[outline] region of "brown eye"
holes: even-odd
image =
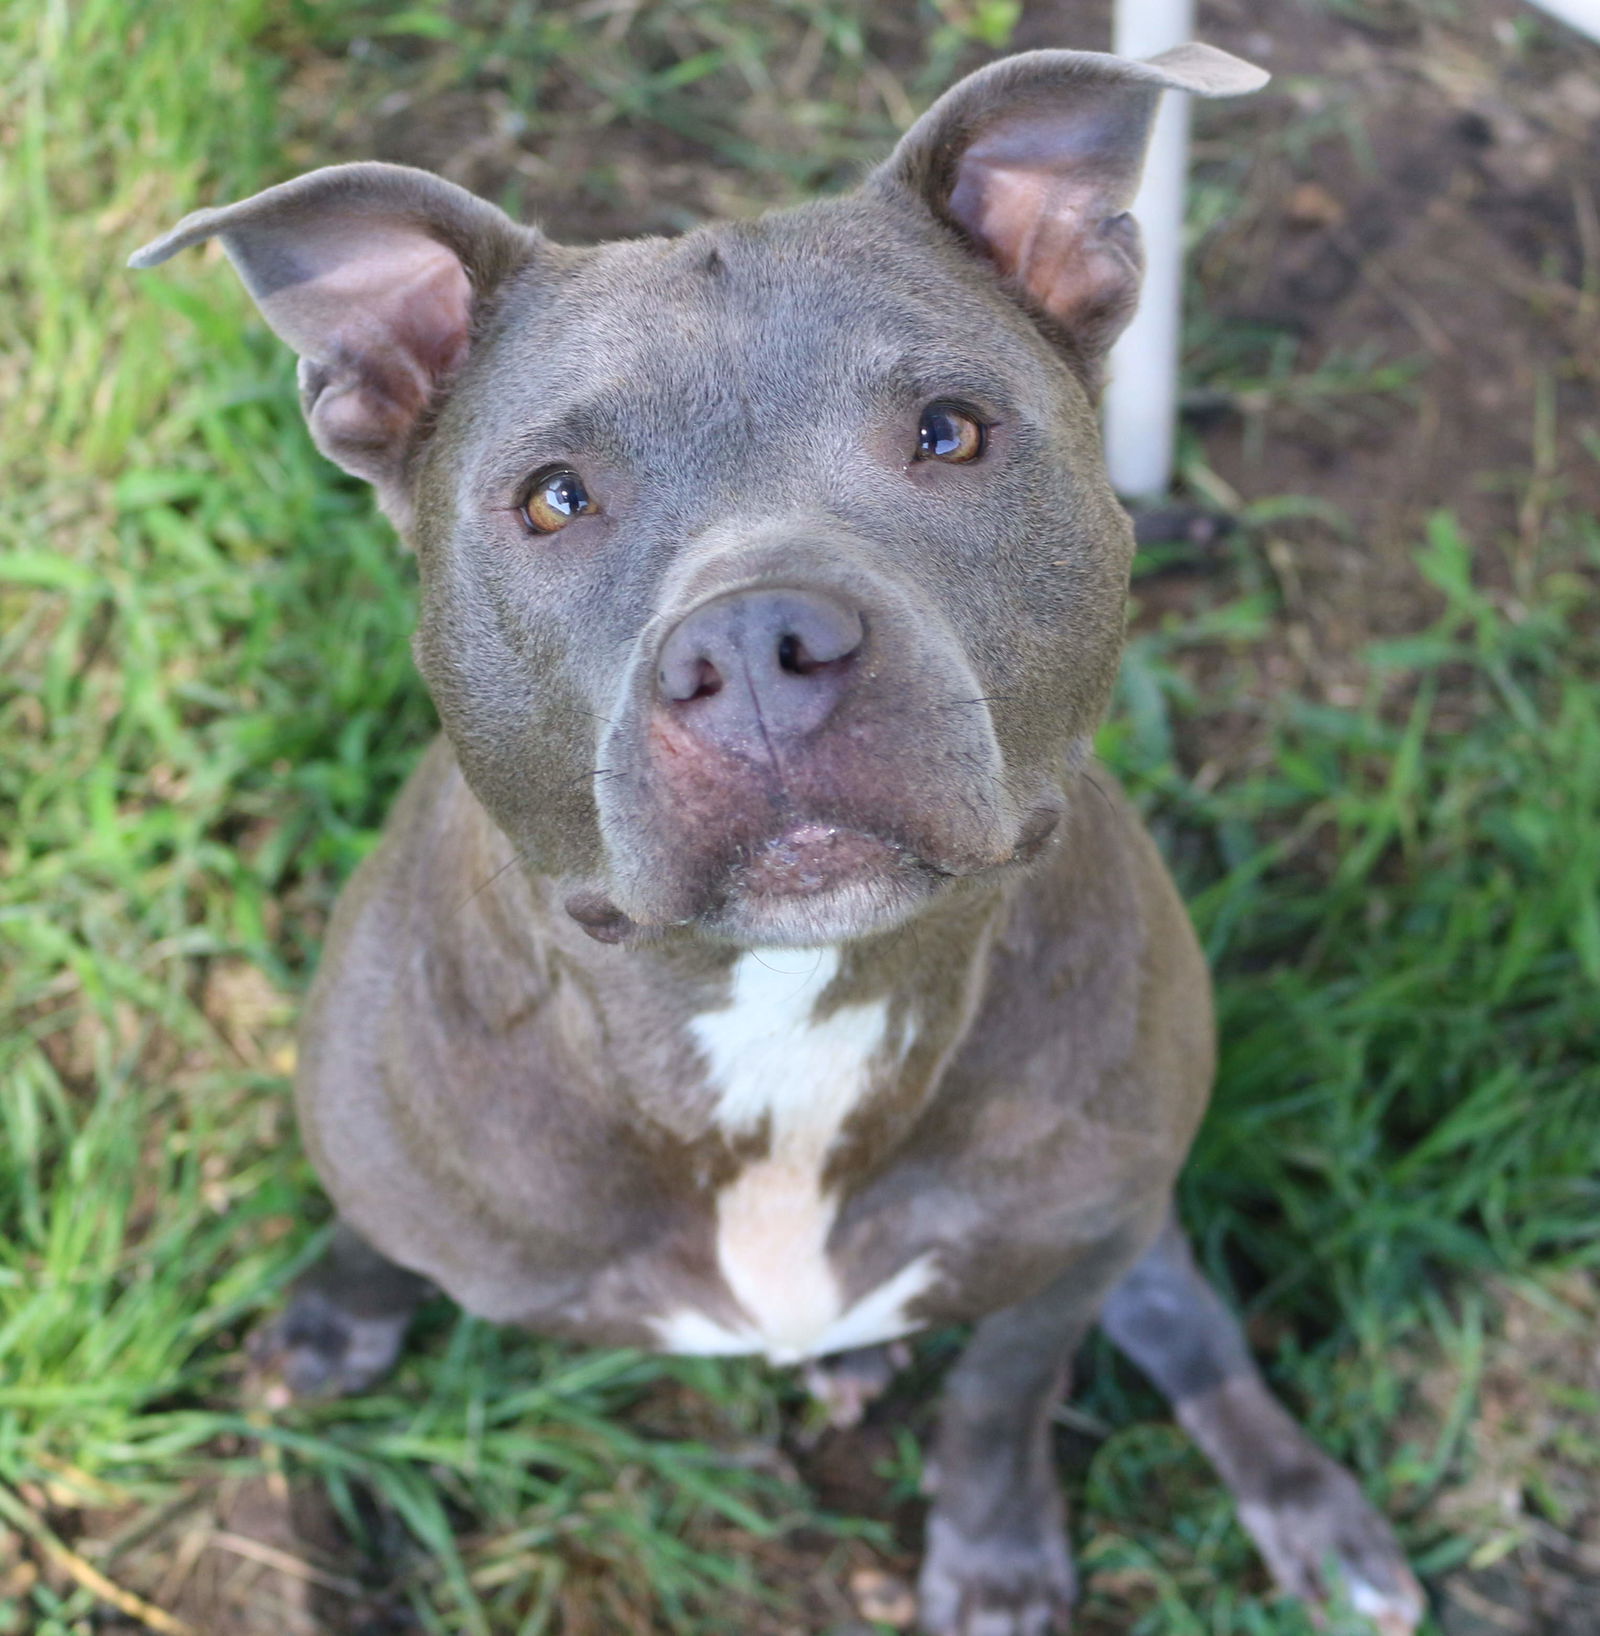
[[[923,411],[918,432],[918,460],[935,459],[951,463],[962,463],[974,460],[982,454],[985,446],[985,427],[967,412],[951,404],[934,402]]]
[[[571,469],[561,469],[541,476],[519,511],[525,524],[535,532],[547,534],[560,530],[579,517],[598,511],[579,476]]]

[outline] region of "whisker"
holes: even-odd
[[[1124,816],[1105,790],[1085,766],[1080,774],[1095,790],[1107,807],[1117,819],[1119,823],[1123,821]]]
[[[450,918],[457,916],[473,903],[478,896],[495,882],[509,869],[524,859],[524,854],[519,850],[514,850],[509,858],[468,894],[466,898],[450,912]]]

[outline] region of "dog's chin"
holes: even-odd
[[[920,877],[864,878],[841,883],[802,895],[776,895],[735,888],[718,908],[698,918],[698,925],[707,936],[748,947],[813,948],[848,941],[892,929],[913,917],[946,883],[930,872]]]
[[[703,932],[720,940],[770,947],[813,947],[857,938],[900,925],[949,885],[951,877],[895,842],[859,830],[809,822],[768,841],[734,867],[716,904],[695,918]]]

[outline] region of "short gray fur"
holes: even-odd
[[[1422,1597],[1387,1526],[1267,1394],[1233,1319],[1197,1271],[1171,1215],[1171,1191],[1208,1097],[1214,1058],[1208,977],[1180,902],[1139,820],[1089,754],[1121,650],[1132,531],[1105,478],[1094,407],[1104,353],[1136,301],[1140,253],[1128,210],[1158,93],[1250,91],[1263,74],[1195,45],[1145,65],[1089,53],[1035,52],[996,63],[951,89],[851,195],[680,236],[569,249],[430,174],[370,163],[329,168],[187,220],[133,259],[141,267],[217,235],[272,325],[300,354],[303,402],[320,448],[371,483],[421,563],[417,656],[445,728],[339,906],[304,1022],[297,1098],[306,1144],[342,1216],[336,1247],[261,1341],[301,1389],[357,1390],[391,1361],[414,1303],[431,1281],[484,1317],[598,1342],[650,1344],[665,1311],[740,1321],[717,1255],[717,1201],[772,1139],[724,1130],[694,1023],[728,1006],[736,963],[749,948],[829,946],[840,960],[815,1021],[879,1005],[898,1048],[828,1154],[829,1265],[852,1301],[922,1256],[936,1269],[907,1322],[978,1326],[948,1384],[936,1446],[920,1619],[935,1636],[1028,1636],[1065,1629],[1074,1584],[1048,1427],[1073,1349],[1096,1318],[1165,1392],[1232,1488],[1276,1576],[1292,1592],[1322,1598],[1334,1573],[1388,1634],[1414,1628]],[[555,533],[531,533],[518,509],[552,467],[577,471],[600,508]],[[920,416],[941,400],[987,426],[987,448],[968,464],[916,458]],[[880,1384],[885,1370],[856,1357],[850,1378]]]

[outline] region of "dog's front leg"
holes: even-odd
[[[1384,1636],[1409,1636],[1424,1615],[1424,1597],[1386,1520],[1366,1501],[1353,1477],[1314,1445],[1270,1392],[1252,1360],[1240,1325],[1198,1269],[1175,1216],[1171,1216],[1158,1239],[1109,1296],[1102,1316],[1107,1334],[1171,1400],[1178,1418],[1209,1458],[1235,1496],[1240,1516],[1282,1588],[1315,1604],[1330,1598],[1339,1580],[1356,1609],[1367,1614]]]
[[[1072,1355],[1095,1320],[1104,1289],[1130,1257],[1120,1243],[1081,1262],[1038,1295],[983,1320],[947,1379],[926,1483],[933,1497],[919,1587],[920,1619],[927,1636],[1048,1636],[1068,1629],[1075,1579],[1065,1528],[1065,1508],[1052,1450],[1051,1417],[1067,1382]]]

